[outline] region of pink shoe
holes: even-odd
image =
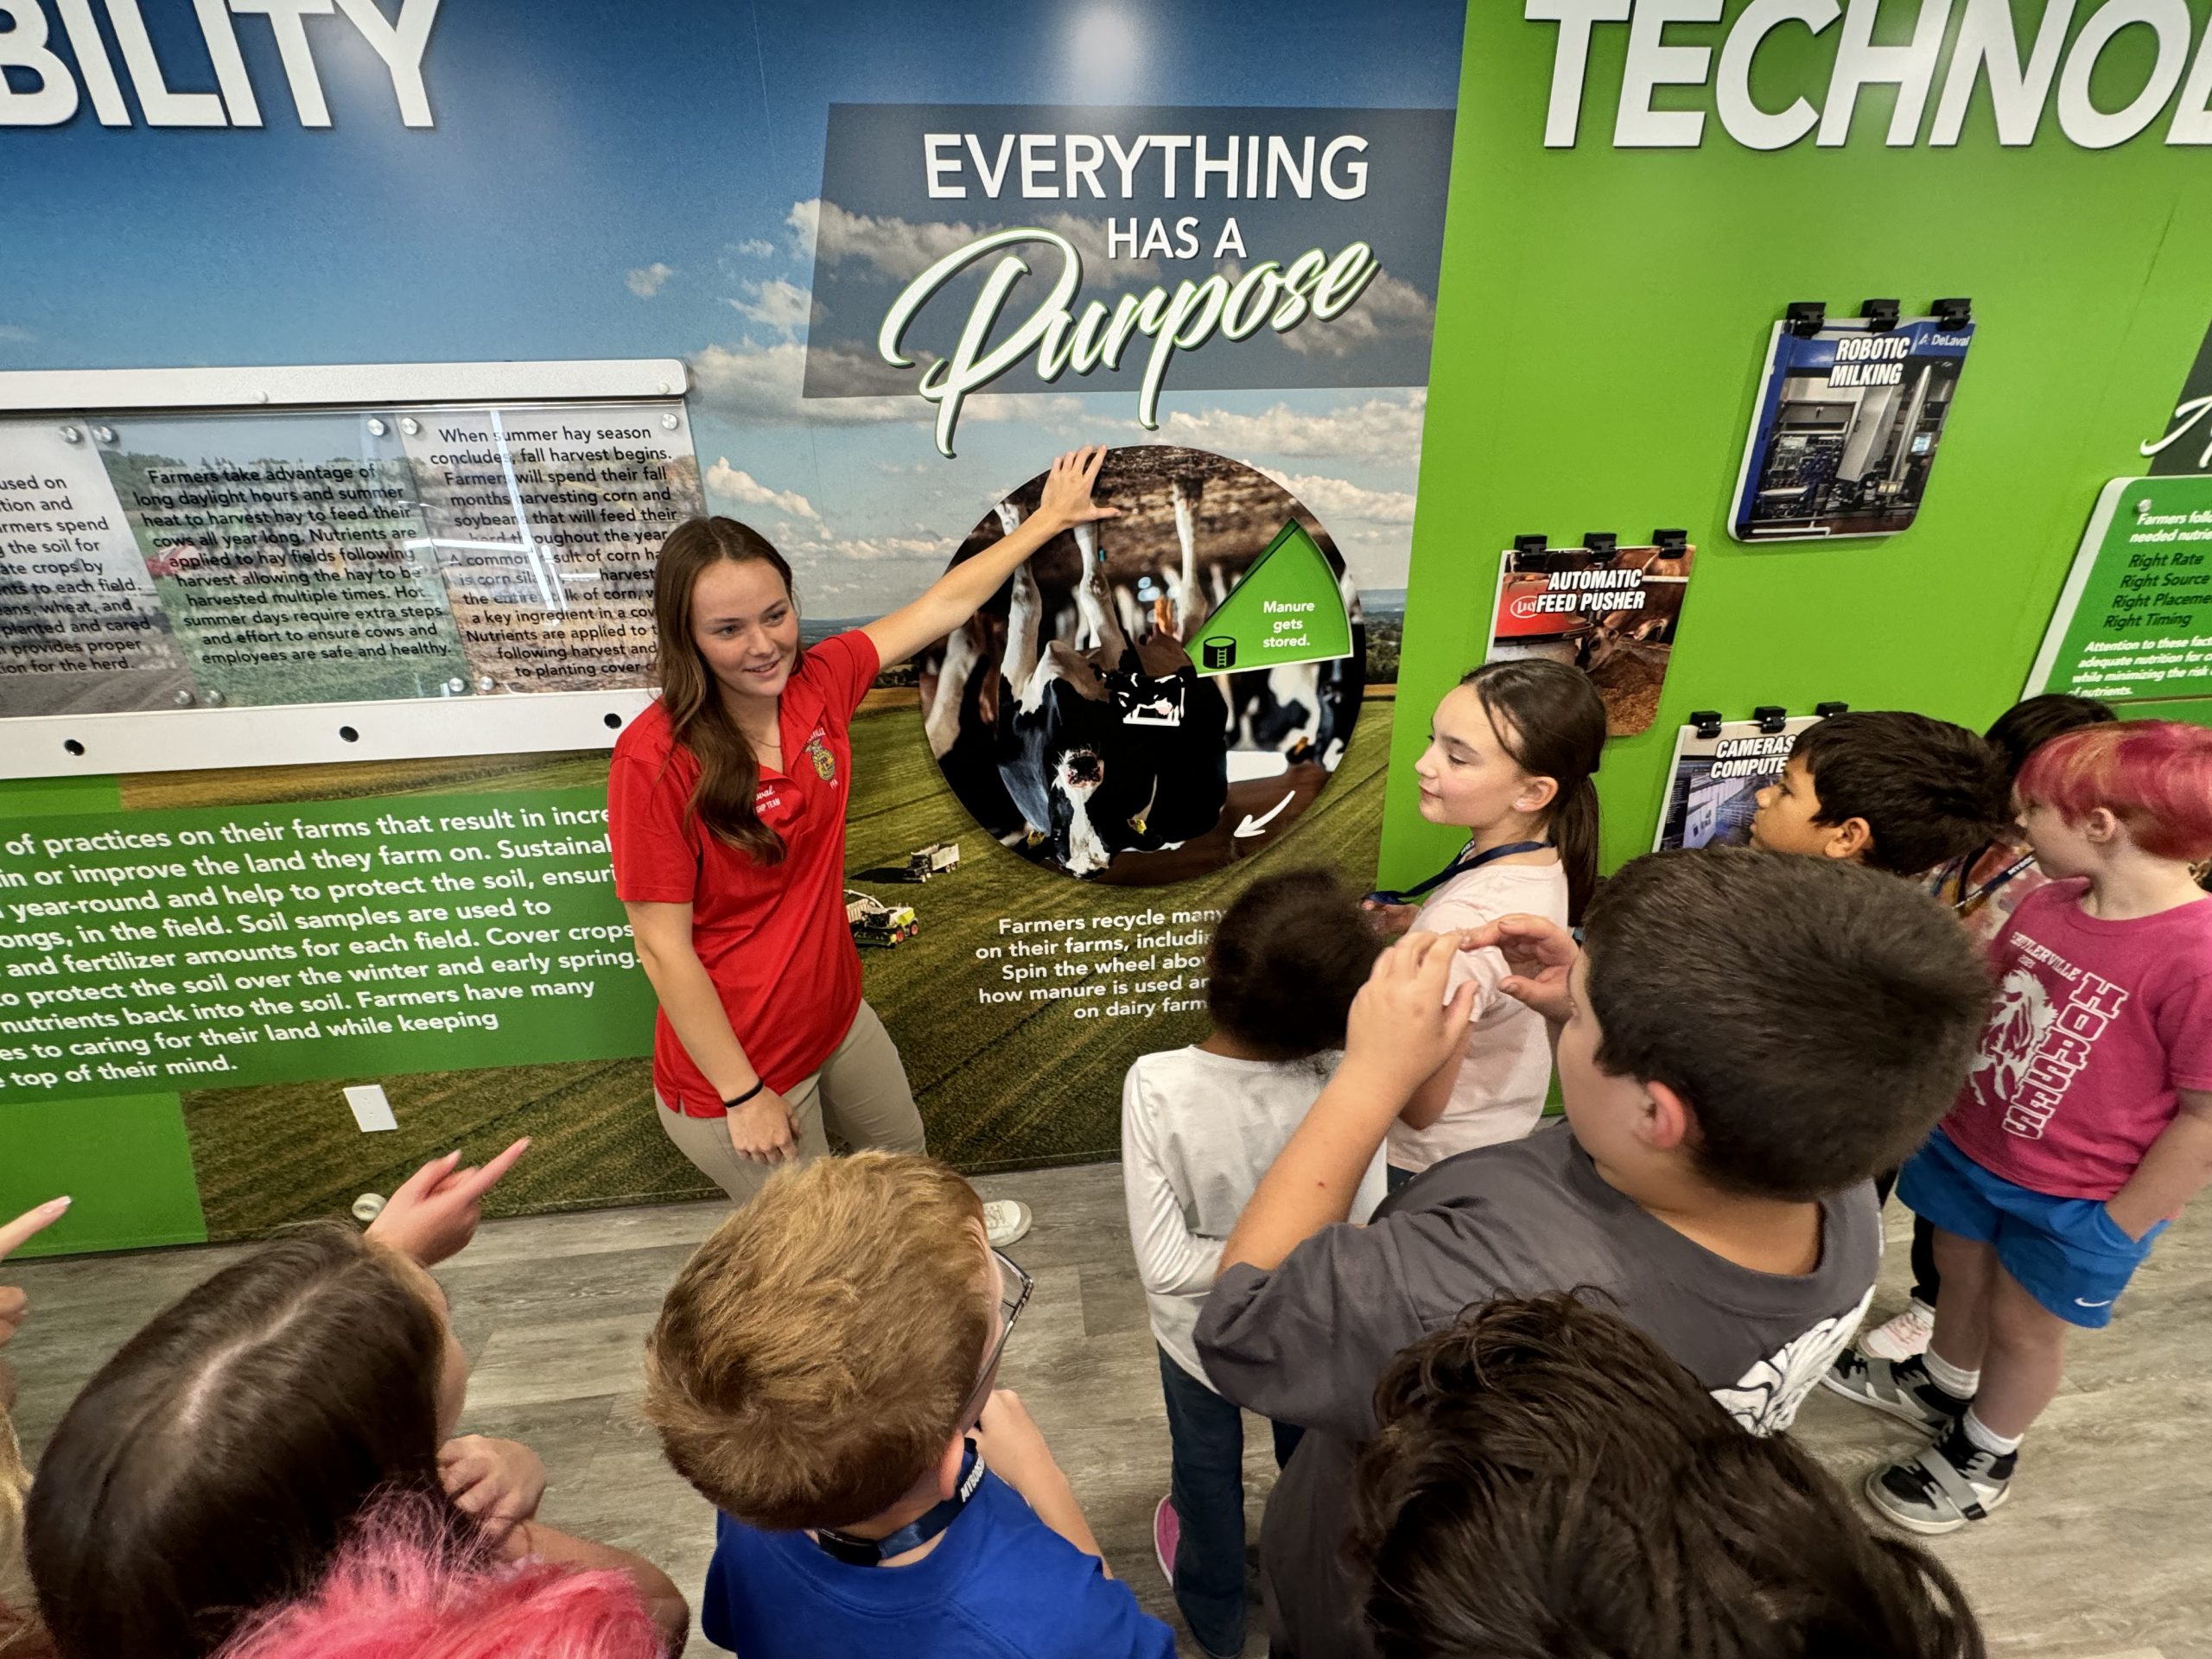
[[[1858,1346],[1867,1355],[1897,1363],[1925,1351],[1932,1337],[1935,1310],[1916,1298],[1909,1303],[1907,1308],[1878,1327],[1862,1335]]]
[[[1172,1496],[1164,1496],[1156,1506],[1153,1520],[1153,1534],[1156,1556],[1162,1572],[1171,1587],[1174,1582],[1174,1562],[1179,1539],[1179,1516],[1173,1505]]]

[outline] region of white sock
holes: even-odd
[[[2021,1436],[2006,1437],[1998,1434],[1985,1425],[1970,1408],[1963,1418],[1963,1430],[1969,1443],[1982,1450],[2000,1457],[2015,1452],[2021,1443]]]
[[[1980,1375],[1979,1369],[1967,1370],[1955,1366],[1944,1359],[1931,1347],[1922,1353],[1922,1363],[1929,1378],[1942,1390],[1958,1399],[1972,1400],[1978,1390]]]

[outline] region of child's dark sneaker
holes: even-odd
[[[1897,1362],[1869,1357],[1857,1349],[1847,1350],[1820,1379],[1824,1387],[1847,1398],[1929,1430],[1939,1433],[1959,1420],[1971,1402],[1945,1391],[1930,1379],[1919,1357]]]
[[[1915,1533],[1929,1535],[1947,1534],[1984,1518],[2006,1498],[2018,1459],[2018,1452],[1999,1455],[1971,1443],[1961,1423],[1954,1423],[1928,1451],[1870,1474],[1866,1490],[1870,1501],[1887,1519]]]

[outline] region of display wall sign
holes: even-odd
[[[652,400],[494,406],[396,405],[246,413],[78,414],[0,422],[0,717],[9,720],[7,774],[24,777],[603,744],[642,698],[652,647],[652,566],[668,529],[703,507],[682,401]],[[482,712],[517,694],[631,694],[620,708],[574,709],[581,723],[515,741],[546,722]]]
[[[2212,696],[2212,476],[2116,478],[2101,491],[2023,694],[2063,692],[2117,702]]]
[[[1609,736],[1632,735],[1648,729],[1656,715],[1694,559],[1694,549],[1677,532],[1659,532],[1653,544],[1619,548],[1610,536],[1592,536],[1581,548],[1552,548],[1539,537],[1525,537],[1502,556],[1487,661],[1540,657],[1581,668],[1590,676],[1605,702]]]
[[[1728,721],[1681,728],[1671,763],[1669,791],[1654,839],[1654,849],[1748,845],[1758,791],[1778,781],[1798,735],[1819,717],[1802,716],[1784,720]]]
[[[1798,333],[1789,321],[1777,322],[1735,494],[1731,533],[1746,542],[1890,535],[1908,528],[1916,515],[1938,453],[1974,326],[1969,319],[1924,317],[1899,321],[1892,327],[1866,319],[1822,322],[1815,331]]]
[[[2030,146],[2049,113],[2065,138],[2082,149],[2103,150],[2143,136],[2171,145],[2212,145],[2212,55],[2202,45],[2202,23],[2181,0],[2151,5],[2140,0],[2044,0],[2038,10],[1998,0],[1929,0],[1916,8],[1909,37],[1876,41],[1877,25],[1891,21],[1876,0],[1787,0],[1738,7],[1722,29],[1723,0],[1524,0],[1524,18],[1558,29],[1543,143],[1549,148],[1577,143],[1593,35],[1627,33],[1622,73],[1612,96],[1611,145],[1624,149],[1697,149],[1710,136],[1707,110],[1683,104],[1709,92],[1717,128],[1731,142],[1759,151],[1783,149],[1811,137],[1822,148],[1847,143],[1861,93],[1878,86],[1888,118],[1882,141],[1889,148],[1954,147],[1977,102],[1987,109],[2000,145]],[[1826,72],[1798,98],[1752,93],[1755,62],[1777,31],[1803,28],[1828,55]],[[2131,42],[2101,76],[2108,50],[2137,33],[2151,37],[2126,98],[2107,97],[2105,82],[2120,80]]]
[[[2164,431],[2158,437],[2140,442],[2137,452],[2149,461],[2148,471],[2155,476],[2212,472],[2212,328],[2209,330],[2184,381]]]

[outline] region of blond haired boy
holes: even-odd
[[[868,1152],[780,1170],[705,1243],[677,1277],[648,1342],[645,1409],[673,1465],[717,1507],[717,1543],[701,1605],[701,1628],[711,1641],[754,1659],[823,1655],[1172,1656],[1173,1637],[1109,1576],[1068,1484],[1016,1395],[994,1388],[1000,1355],[1030,1289],[1027,1274],[987,1244],[981,1199],[950,1168],[919,1154]]]

